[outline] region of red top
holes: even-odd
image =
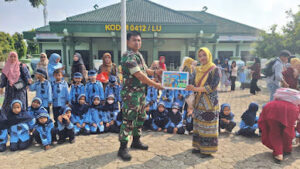
[[[294,77],[294,69],[290,67],[288,69],[283,72],[282,72],[284,80],[288,83],[289,87],[289,88],[296,89],[297,89],[298,81],[298,79]]]

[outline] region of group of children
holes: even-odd
[[[70,143],[74,143],[76,135],[84,135],[101,133],[106,132],[119,132],[122,121],[120,110],[121,99],[120,94],[121,88],[115,76],[110,76],[108,84],[104,90],[101,82],[96,80],[97,72],[91,69],[88,73],[89,81],[85,86],[81,83],[83,76],[78,72],[73,75],[73,83],[69,92],[67,83],[63,78],[63,72],[60,68],[54,71],[54,81],[47,81],[47,72],[42,69],[37,69],[35,73],[36,82],[29,86],[30,91],[35,91],[36,96],[32,101],[31,106],[26,110],[22,110],[22,102],[19,100],[14,100],[11,104],[11,112],[7,115],[1,115],[0,120],[0,152],[5,151],[8,138],[10,138],[10,150],[14,151],[25,149],[30,146],[33,140],[42,145],[45,150],[49,149],[52,142],[57,141],[58,145],[64,143],[67,138]],[[53,116],[54,122],[50,117],[50,108],[52,104]]]

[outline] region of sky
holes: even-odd
[[[288,22],[288,18],[286,16],[285,11],[291,9],[295,12],[299,11],[298,5],[300,5],[300,0],[150,0],[154,2],[175,10],[182,10],[201,11],[204,5],[208,7],[207,12],[216,15],[267,31],[273,24],[277,24],[280,28]],[[10,33],[26,31],[43,26],[43,7],[33,8],[30,4],[28,0],[18,0],[11,2],[4,2],[4,0],[0,0],[0,31],[2,31]],[[93,5],[98,4],[100,8],[103,7],[120,2],[120,0],[48,0],[48,21],[60,21],[68,17],[90,11],[94,9]]]

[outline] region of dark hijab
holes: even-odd
[[[80,53],[75,53],[74,56],[75,54],[78,58],[78,60],[76,61],[73,60],[73,66],[84,65],[84,63],[82,57]]]
[[[77,103],[73,105],[72,106],[72,113],[75,115],[80,117],[80,118],[84,117],[82,116],[88,112],[88,105],[86,104],[82,104],[84,105],[79,104],[80,97],[81,98],[86,96],[83,94],[81,94],[77,99]]]
[[[259,108],[258,104],[254,103],[251,103],[249,106],[248,110],[246,112],[245,111],[241,117],[243,121],[244,121],[246,125],[251,126],[253,126],[255,124],[256,118],[256,114]]]

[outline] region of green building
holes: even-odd
[[[141,51],[148,65],[151,65],[152,61],[158,59],[161,55],[166,56],[166,63],[170,70],[177,69],[183,57],[188,56],[195,58],[196,51],[200,47],[205,46],[209,48],[215,58],[240,57],[244,59],[251,57],[251,51],[254,49],[252,43],[259,40],[259,29],[214,15],[203,11],[177,11],[161,5],[152,2],[148,0],[128,0],[127,5],[127,31],[136,30],[142,32],[142,47]],[[49,22],[49,25],[38,28],[33,32],[24,32],[24,36],[27,41],[39,44],[40,52],[45,52],[49,57],[51,53],[56,52],[62,56],[62,60],[69,72],[74,52],[80,52],[88,69],[93,68],[93,59],[101,59],[103,54],[107,52],[111,53],[114,62],[118,64],[121,58],[120,45],[121,47],[120,34],[121,27],[120,25],[121,3],[112,5],[85,13],[69,17],[62,21],[56,22]]]

